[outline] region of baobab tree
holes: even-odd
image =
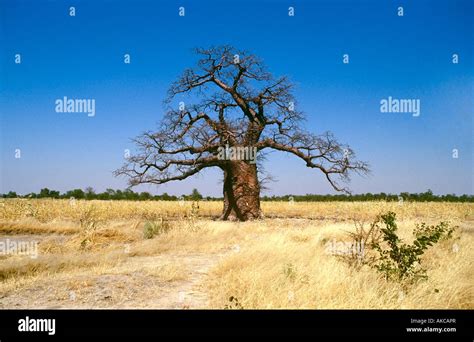
[[[368,165],[356,159],[354,151],[347,145],[339,143],[330,132],[316,135],[306,131],[301,127],[304,120],[303,112],[297,109],[297,105],[292,93],[294,86],[286,77],[274,77],[256,56],[229,46],[220,46],[207,49],[195,49],[200,58],[195,68],[186,70],[170,87],[165,103],[165,114],[156,131],[148,131],[134,139],[138,149],[115,174],[128,176],[130,186],[147,183],[157,185],[185,179],[209,168],[220,168],[223,173],[223,190],[224,204],[221,218],[244,221],[261,217],[260,198],[261,183],[259,179],[258,164],[244,152],[254,151],[259,155],[267,150],[287,152],[304,161],[306,166],[321,171],[331,186],[338,191],[349,192],[340,182],[347,183],[351,173],[368,173]]]

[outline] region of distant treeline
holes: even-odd
[[[41,189],[39,193],[32,193],[21,196],[11,191],[6,194],[2,194],[2,198],[45,198],[66,199],[75,198],[73,199],[100,200],[163,200],[167,201],[188,200],[212,200],[217,198],[208,197],[204,198],[198,191],[196,188],[192,190],[191,194],[178,196],[165,194],[159,195],[153,195],[148,192],[135,192],[129,189],[123,190],[106,189],[106,191],[101,193],[96,193],[93,188],[88,187],[84,190],[78,189],[71,190],[61,194],[60,192],[46,188]]]
[[[464,195],[458,196],[453,194],[443,195],[435,195],[430,191],[423,193],[413,193],[403,192],[399,194],[390,194],[382,193],[374,194],[370,193],[360,194],[351,194],[353,195],[342,194],[330,195],[332,194],[320,195],[315,194],[297,195],[273,196],[270,197],[266,196],[261,197],[263,201],[284,201],[307,202],[318,202],[341,201],[377,201],[381,200],[386,201],[404,201],[427,202],[474,202],[474,195]]]
[[[55,198],[70,199],[70,198],[91,200],[95,199],[102,200],[155,200],[174,201],[185,200],[189,201],[210,200],[223,200],[223,197],[218,197],[202,196],[197,189],[193,189],[191,194],[178,196],[172,195],[165,193],[158,195],[153,195],[148,192],[135,192],[129,189],[121,190],[108,189],[104,192],[100,193],[96,193],[93,188],[88,187],[84,190],[80,189],[71,190],[61,194],[59,191],[51,190],[47,188],[41,189],[39,193],[32,193],[25,195],[18,195],[14,192],[10,191],[9,193],[0,195],[3,198]],[[390,201],[442,202],[474,202],[474,195],[464,195],[458,196],[453,194],[443,195],[435,195],[429,190],[423,193],[413,193],[403,192],[399,194],[390,194],[382,193],[374,194],[370,193],[349,195],[345,194],[339,194],[333,195],[329,194],[323,195],[310,194],[302,195],[268,196],[264,196],[260,199],[266,201],[284,201],[307,202],[346,201],[375,201],[379,200]]]

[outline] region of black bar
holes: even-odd
[[[297,310],[120,310],[0,310],[0,340],[4,342],[12,339],[7,337],[35,337],[44,336],[50,338],[69,336],[197,336],[221,335],[230,336],[256,335],[301,336],[394,336],[417,340],[425,339],[432,340],[459,340],[472,341],[474,321],[472,311],[467,310]],[[19,320],[28,317],[32,319],[55,319],[55,334],[50,337],[47,332],[19,332]],[[428,328],[456,328],[456,331],[430,332],[408,332],[406,328]],[[420,320],[426,320],[421,326]]]

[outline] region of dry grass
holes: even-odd
[[[244,223],[215,221],[209,218],[218,215],[222,205],[218,202],[200,202],[198,213],[192,212],[191,203],[163,202],[100,201],[36,200],[11,199],[0,201],[0,238],[37,241],[39,257],[0,255],[0,307],[56,307],[179,307],[178,293],[187,292],[196,297],[187,304],[191,307],[224,308],[232,295],[246,308],[473,308],[473,260],[474,226],[473,204],[429,203],[344,202],[310,203],[263,202],[263,208],[267,219]],[[426,253],[424,262],[430,279],[407,288],[384,280],[370,267],[355,268],[327,251],[328,241],[348,241],[346,232],[354,230],[353,220],[370,222],[379,212],[396,211],[401,235],[408,240],[416,222],[436,223],[443,220],[459,226],[457,239],[440,243]],[[144,222],[158,220],[163,217],[170,218],[171,229],[148,240],[143,237]],[[68,295],[73,290],[79,299],[70,300]]]
[[[154,220],[164,217],[173,217],[179,219],[189,217],[192,213],[192,202],[156,201],[124,201],[76,200],[72,201],[64,199],[0,199],[0,229],[5,232],[11,232],[12,224],[19,221],[24,222],[50,223],[57,228],[66,222],[77,222],[90,218],[99,224],[110,221],[129,220]],[[474,218],[473,205],[469,203],[455,203],[405,202],[401,205],[397,202],[371,201],[373,202],[262,202],[262,208],[265,215],[269,218],[302,218],[339,221],[353,218],[362,219],[370,219],[382,211],[394,211],[400,219],[416,218],[431,219],[458,219],[465,220]],[[222,209],[222,203],[217,201],[200,201],[199,206],[199,217],[218,217]],[[19,229],[20,225],[16,225],[14,229]]]
[[[474,308],[473,287],[474,282],[473,267],[474,254],[470,247],[474,243],[473,230],[460,232],[460,239],[456,241],[457,252],[453,252],[453,242],[446,242],[433,248],[424,258],[425,265],[428,269],[429,279],[407,289],[400,284],[385,281],[372,269],[367,266],[360,268],[354,268],[337,257],[327,253],[327,242],[333,240],[348,240],[340,233],[345,230],[352,230],[353,226],[346,224],[333,224],[322,226],[314,226],[309,224],[298,229],[287,229],[276,231],[268,229],[261,238],[243,246],[239,252],[223,261],[213,272],[209,280],[212,301],[210,306],[220,309],[229,303],[229,297],[236,297],[244,308],[296,308],[353,309],[372,308],[414,308],[418,309],[437,308]],[[405,221],[400,228],[407,234],[413,223]]]

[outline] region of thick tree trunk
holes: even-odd
[[[223,213],[220,219],[227,220],[235,220],[244,221],[261,218],[260,199],[260,187],[257,174],[257,168],[256,164],[252,164],[245,161],[230,161],[224,171],[224,183],[223,187],[224,203]]]

